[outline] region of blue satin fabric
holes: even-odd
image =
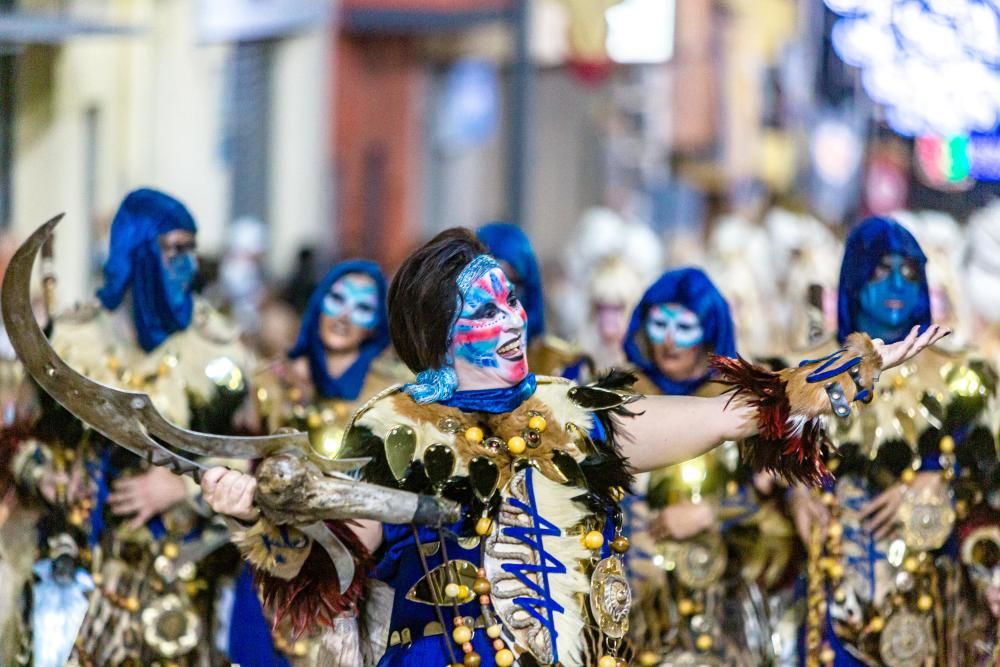
[[[362,389],[371,364],[388,346],[390,342],[386,302],[387,286],[383,273],[377,264],[368,260],[352,260],[340,263],[331,268],[318,285],[311,296],[303,316],[298,339],[288,354],[290,358],[307,357],[313,383],[319,395],[326,398],[353,400],[358,397]],[[361,346],[358,358],[340,377],[332,377],[327,370],[326,351],[320,336],[320,321],[323,301],[336,281],[348,273],[365,274],[374,280],[378,294],[377,322],[370,336]]]
[[[156,348],[172,334],[185,329],[190,323],[193,312],[193,299],[189,287],[181,294],[176,294],[161,258],[158,236],[176,230],[197,232],[195,221],[183,204],[167,194],[151,189],[138,189],[127,195],[117,212],[111,226],[109,255],[104,267],[104,285],[96,294],[106,310],[116,310],[126,295],[131,290],[133,317],[136,336],[141,347],[148,352]]]
[[[647,290],[633,312],[625,338],[624,349],[627,359],[644,373],[666,395],[690,395],[701,385],[709,379],[709,375],[682,381],[673,381],[662,374],[653,360],[644,355],[640,340],[649,310],[656,304],[675,303],[682,305],[697,315],[704,332],[704,343],[712,353],[730,357],[736,357],[734,326],[728,303],[705,273],[698,268],[682,268],[665,273]]]
[[[511,266],[518,276],[507,276],[513,283],[517,277],[518,295],[527,314],[527,334],[529,343],[545,333],[545,318],[544,297],[541,274],[536,256],[529,239],[522,229],[512,224],[496,222],[483,226],[477,232],[477,236],[488,248],[491,255],[499,261],[505,262]]]
[[[529,373],[522,381],[515,385],[507,387],[479,390],[457,391],[449,399],[439,402],[443,405],[456,408],[466,412],[481,412],[496,414],[511,412],[533,395],[537,387],[536,375]]]
[[[846,241],[844,257],[841,269],[838,293],[838,341],[843,342],[849,334],[857,330],[860,307],[859,295],[883,257],[889,254],[895,254],[917,261],[920,289],[919,302],[908,325],[901,328],[907,332],[914,326],[919,324],[923,329],[931,323],[930,299],[926,273],[926,258],[915,238],[902,225],[888,218],[872,217],[864,220],[852,230]]]

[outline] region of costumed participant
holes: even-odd
[[[746,453],[758,467],[779,469],[794,478],[815,479],[824,474],[817,450],[818,420],[831,407],[823,386],[810,382],[815,365],[773,374],[738,360],[715,358],[722,376],[740,391],[732,397],[643,396],[626,393],[627,378],[618,373],[586,387],[528,372],[526,312],[500,266],[467,229],[451,229],[438,235],[404,261],[389,289],[390,334],[398,356],[418,375],[415,383],[387,389],[359,410],[345,436],[343,456],[370,456],[362,477],[376,484],[443,495],[465,505],[464,520],[439,530],[361,521],[353,525],[328,524],[354,552],[356,577],[342,594],[323,550],[286,524],[280,533],[253,505],[256,482],[251,476],[215,467],[204,476],[201,484],[210,506],[249,525],[236,539],[259,572],[268,604],[299,626],[324,625],[342,665],[377,664],[383,667],[434,664],[508,667],[517,664],[616,667],[627,660],[618,650],[626,631],[631,597],[621,560],[629,545],[621,533],[619,501],[633,471],[657,469],[704,453],[724,441],[759,435]],[[894,346],[883,346],[862,335],[852,337],[850,356],[861,367],[860,384],[869,389],[878,369],[899,363],[946,332],[933,330]],[[363,629],[359,647],[346,631],[355,614]],[[857,388],[846,372],[836,377],[851,399]],[[749,394],[752,380],[767,389],[767,397]]]
[[[781,510],[753,485],[749,472],[740,464],[737,445],[730,441],[714,450],[679,465],[652,471],[644,495],[653,513],[648,530],[654,539],[660,576],[650,580],[643,567],[642,581],[632,580],[638,608],[634,635],[640,664],[760,665],[774,660],[768,614],[761,584],[774,585],[785,571],[792,552],[794,532],[782,516]],[[667,272],[648,289],[633,312],[625,343],[626,356],[641,372],[635,389],[642,394],[718,396],[726,386],[712,382],[710,355],[736,356],[733,324],[727,302],[708,277],[698,268],[685,268]]]
[[[709,252],[705,264],[706,273],[711,276],[730,305],[738,339],[744,352],[752,359],[770,358],[786,350],[780,317],[761,316],[772,311],[771,304],[780,302],[772,265],[774,261],[770,242],[764,229],[736,215],[729,215],[716,222],[709,237]]]
[[[627,222],[615,211],[602,207],[592,207],[585,212],[566,247],[561,264],[564,274],[561,281],[556,281],[549,301],[563,336],[579,345],[593,360],[593,365],[597,372],[624,364],[623,341],[631,312],[646,286],[661,273],[663,265],[662,241],[648,226],[637,221]]]
[[[947,663],[948,656],[959,655],[957,619],[962,602],[961,575],[952,539],[956,520],[963,521],[984,496],[983,482],[996,465],[995,434],[985,421],[992,408],[996,379],[992,368],[968,354],[950,352],[938,347],[882,376],[872,408],[852,416],[846,405],[829,431],[837,453],[829,465],[838,478],[820,498],[801,488],[794,489],[791,499],[795,523],[809,550],[807,633],[805,639],[806,664],[864,665],[881,663],[891,667]],[[911,233],[890,218],[868,218],[851,231],[846,243],[838,297],[838,337],[842,344],[852,330],[859,330],[890,343],[902,339],[914,326],[933,328],[924,254]],[[818,361],[829,372],[843,371],[848,364],[841,352]],[[834,404],[841,403],[841,386],[828,389]]]
[[[1000,300],[995,296],[1000,293],[1000,199],[979,210],[970,217],[967,230],[967,240],[962,263],[964,269],[963,282],[964,292],[970,302],[973,311],[974,329],[973,339],[986,356],[996,365],[1000,365]]]
[[[546,334],[544,293],[539,265],[530,241],[523,229],[508,223],[490,223],[476,230],[479,240],[486,245],[490,254],[499,261],[509,279],[514,285],[528,317],[527,338],[529,364],[540,373],[576,379],[593,374],[592,362],[586,357],[581,349],[559,338]]]
[[[192,549],[203,553],[226,543],[225,531],[213,530],[208,508],[200,502],[199,487],[159,467],[153,467],[119,449],[42,394],[42,416],[34,427],[34,439],[21,444],[14,468],[22,491],[44,504],[46,510],[38,529],[39,558],[35,566],[36,580],[30,594],[31,653],[24,658],[32,665],[63,665],[70,658],[80,664],[208,664],[220,658],[211,654],[210,643],[215,571],[211,565],[184,559]],[[197,269],[194,219],[180,201],[154,189],[139,189],[123,200],[111,226],[110,251],[97,303],[80,306],[54,319],[50,339],[53,347],[69,365],[107,385],[146,392],[163,415],[175,424],[212,432],[227,430],[246,393],[245,374],[250,359],[233,329],[191,292]]]
[[[954,218],[943,212],[926,210],[918,213],[904,211],[893,214],[893,218],[913,234],[927,258],[927,274],[932,320],[953,329],[956,333],[946,341],[949,348],[959,350],[972,342],[973,326],[971,308],[963,287],[961,277],[961,264],[964,247],[964,232]]]
[[[388,315],[386,309],[386,281],[378,265],[368,260],[352,260],[333,266],[313,292],[303,316],[297,341],[289,353],[290,363],[273,364],[266,373],[255,377],[256,392],[261,414],[270,433],[288,427],[307,432],[314,452],[322,458],[335,458],[345,431],[355,410],[379,391],[395,383],[412,379],[412,375],[387,350],[389,343]],[[295,639],[286,627],[275,630],[274,642],[279,651],[306,664],[315,664],[318,645],[303,638]],[[260,655],[260,649],[251,647],[254,639],[259,640],[259,627],[249,628],[245,623],[240,627],[232,626],[229,656],[235,663],[252,664],[251,659]],[[249,577],[245,574],[240,578],[237,604],[252,604],[245,596],[257,597]]]
[[[797,214],[778,208],[768,213],[764,221],[769,236],[772,258],[769,264],[774,267],[781,296],[768,310],[769,315],[779,308],[786,308],[787,312],[780,320],[785,333],[786,352],[797,353],[813,349],[833,339],[836,334],[836,317],[837,283],[843,251],[842,243],[827,226],[811,216]]]

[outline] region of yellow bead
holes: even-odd
[[[604,542],[604,537],[602,533],[596,530],[594,531],[589,531],[584,538],[584,544],[588,549],[595,550],[601,548]]]
[[[478,595],[484,595],[489,593],[491,589],[490,583],[487,579],[483,578],[477,578],[474,582],[472,588],[474,592]]]
[[[711,636],[707,634],[702,634],[697,637],[696,642],[696,648],[700,651],[707,651],[712,648],[713,640]]]
[[[831,506],[836,503],[836,498],[832,492],[824,492],[821,497],[823,504],[827,506]]]
[[[309,429],[315,429],[319,428],[322,424],[322,418],[320,414],[315,412],[312,412],[308,414],[306,422]]]
[[[915,471],[911,468],[907,468],[902,471],[900,478],[903,483],[908,484],[912,483],[915,478]]]
[[[487,517],[481,517],[477,522],[475,528],[476,534],[480,536],[485,536],[490,534],[492,530],[492,520]]]
[[[659,660],[658,656],[654,652],[650,651],[645,651],[639,655],[639,662],[642,667],[652,667],[658,664]]]
[[[831,579],[838,580],[843,577],[845,572],[843,564],[836,562],[830,567],[828,573]]]
[[[678,603],[678,610],[681,615],[685,616],[689,616],[693,614],[695,609],[695,606],[692,600],[687,598],[682,598]]]
[[[885,625],[885,619],[880,616],[876,616],[871,619],[869,626],[869,630],[874,633],[879,633],[884,629]]]
[[[820,660],[822,664],[827,665],[833,664],[836,657],[836,655],[833,649],[828,646],[821,651],[820,656]]]
[[[127,611],[134,613],[138,611],[140,606],[139,600],[135,597],[128,597],[124,602],[124,606]]]
[[[613,551],[620,554],[626,553],[630,547],[629,539],[620,535],[613,539],[610,546]]]
[[[841,523],[834,521],[829,525],[828,532],[829,537],[833,539],[840,539],[843,534],[843,527]]]
[[[539,415],[537,415],[530,418],[528,422],[528,427],[532,429],[540,432],[544,432],[547,426],[545,418]]]
[[[484,438],[484,433],[482,429],[474,426],[467,429],[464,434],[467,441],[473,444],[478,444],[482,442]]]
[[[932,608],[933,604],[933,598],[928,594],[923,594],[918,597],[917,604],[917,608],[921,611],[928,611]]]
[[[510,667],[514,661],[514,654],[508,649],[504,649],[497,652],[495,656],[495,662],[498,667]]]
[[[448,583],[445,588],[445,593],[446,597],[454,599],[459,597],[460,589],[458,584],[454,583]]]
[[[838,604],[842,604],[846,599],[846,593],[843,588],[837,588],[834,592],[834,601],[838,603]]]
[[[500,624],[494,624],[487,627],[486,630],[487,636],[491,639],[498,639],[501,635],[502,629]]]
[[[459,587],[459,591],[457,597],[464,600],[469,597],[470,591],[468,586],[462,583]]]
[[[520,436],[512,436],[507,442],[507,448],[510,453],[516,455],[522,454],[527,449],[527,444],[524,438]]]
[[[953,437],[949,435],[945,435],[941,440],[939,444],[939,449],[942,454],[952,454],[955,449],[955,443]]]
[[[915,573],[919,568],[919,562],[917,558],[913,556],[910,556],[904,559],[903,566],[904,570],[910,573]]]
[[[481,663],[481,659],[478,653],[472,652],[466,653],[463,659],[463,665],[466,667],[480,667]]]
[[[598,667],[616,667],[617,661],[615,657],[607,655],[605,655],[600,658],[598,663]]]
[[[168,543],[163,546],[163,555],[167,557],[172,559],[177,557],[179,550],[177,545],[173,543]]]
[[[456,627],[453,631],[453,639],[458,644],[463,644],[471,641],[472,637],[472,631],[468,626],[463,625]]]

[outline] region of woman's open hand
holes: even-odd
[[[882,370],[890,369],[903,363],[951,333],[950,329],[937,325],[930,325],[924,333],[919,333],[919,326],[914,326],[906,337],[901,341],[891,344],[886,344],[882,339],[873,339],[873,343],[882,360]]]

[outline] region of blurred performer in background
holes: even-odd
[[[791,492],[795,523],[809,550],[809,605],[805,646],[806,664],[889,665],[962,664],[959,619],[970,598],[965,591],[953,537],[956,520],[963,523],[986,496],[996,463],[995,432],[986,421],[994,402],[996,378],[992,367],[964,352],[950,352],[939,346],[881,377],[878,395],[871,409],[857,414],[848,406],[836,407],[844,387],[831,383],[827,389],[838,417],[830,431],[837,448],[831,467],[837,479],[821,497],[798,487]],[[929,327],[932,311],[923,252],[911,233],[891,219],[869,218],[856,227],[847,239],[839,286],[838,337],[841,342],[855,328],[887,342],[902,340],[915,327]],[[849,361],[838,351],[820,361],[833,373],[843,369]]]
[[[203,553],[226,542],[226,533],[213,530],[209,509],[200,502],[199,488],[162,468],[152,467],[106,441],[44,395],[39,397],[42,413],[35,426],[34,438],[21,444],[14,467],[21,491],[45,506],[38,528],[38,554],[28,613],[32,637],[22,661],[36,666],[63,665],[72,654],[77,663],[106,665],[170,663],[181,665],[216,664],[209,645],[216,567],[184,556],[194,547]],[[73,368],[103,383],[149,394],[159,411],[174,423],[206,431],[226,432],[247,391],[244,372],[251,360],[231,327],[191,292],[196,273],[195,220],[179,201],[157,190],[141,189],[128,194],[115,216],[99,303],[84,305],[54,319],[50,339],[54,348]]]
[[[792,531],[773,506],[764,506],[747,470],[739,464],[739,451],[731,441],[693,460],[652,472],[644,494],[654,515],[648,529],[655,541],[655,562],[662,568],[658,578],[637,583],[635,592],[641,611],[635,627],[639,663],[643,665],[675,664],[760,665],[773,659],[767,609],[758,578],[774,583],[785,570],[790,557]],[[667,272],[647,290],[632,316],[625,343],[626,356],[642,373],[635,389],[644,394],[718,396],[726,386],[712,382],[709,355],[736,356],[733,322],[727,302],[708,278],[700,269],[687,268]]]
[[[307,432],[314,451],[324,458],[335,458],[345,431],[355,410],[381,389],[413,378],[388,351],[389,341],[385,278],[377,264],[366,260],[353,260],[334,265],[313,291],[304,313],[297,341],[287,356],[291,361],[272,364],[265,373],[255,376],[256,395],[261,416],[269,432],[288,427]],[[235,615],[243,621],[231,627],[228,655],[233,662],[249,665],[278,662],[279,658],[261,662],[270,651],[266,641],[271,634],[270,622],[265,620],[256,603],[257,595],[249,568],[245,568],[237,583]],[[273,645],[282,656],[298,664],[315,664],[318,644],[309,637],[295,638],[287,624],[274,632]]]
[[[508,223],[491,223],[480,228],[477,232],[478,239],[486,245],[491,255],[496,258],[515,287],[528,316],[527,335],[529,364],[540,373],[576,379],[593,375],[592,363],[584,354],[582,349],[559,338],[546,334],[544,294],[541,273],[534,250],[528,237],[519,227]]]
[[[584,213],[576,230],[567,244],[561,267],[565,274],[549,296],[562,333],[569,339],[579,344],[594,361],[594,366],[598,371],[624,365],[623,343],[631,312],[639,300],[644,289],[662,272],[663,253],[661,240],[647,225],[636,221],[628,222],[616,212],[604,207],[592,207]]]
[[[997,297],[1000,292],[1000,201],[995,201],[988,206],[978,211],[970,218],[967,230],[967,242],[962,262],[964,268],[963,287],[972,307],[974,323],[974,339],[994,365],[1000,364],[1000,301]]]

